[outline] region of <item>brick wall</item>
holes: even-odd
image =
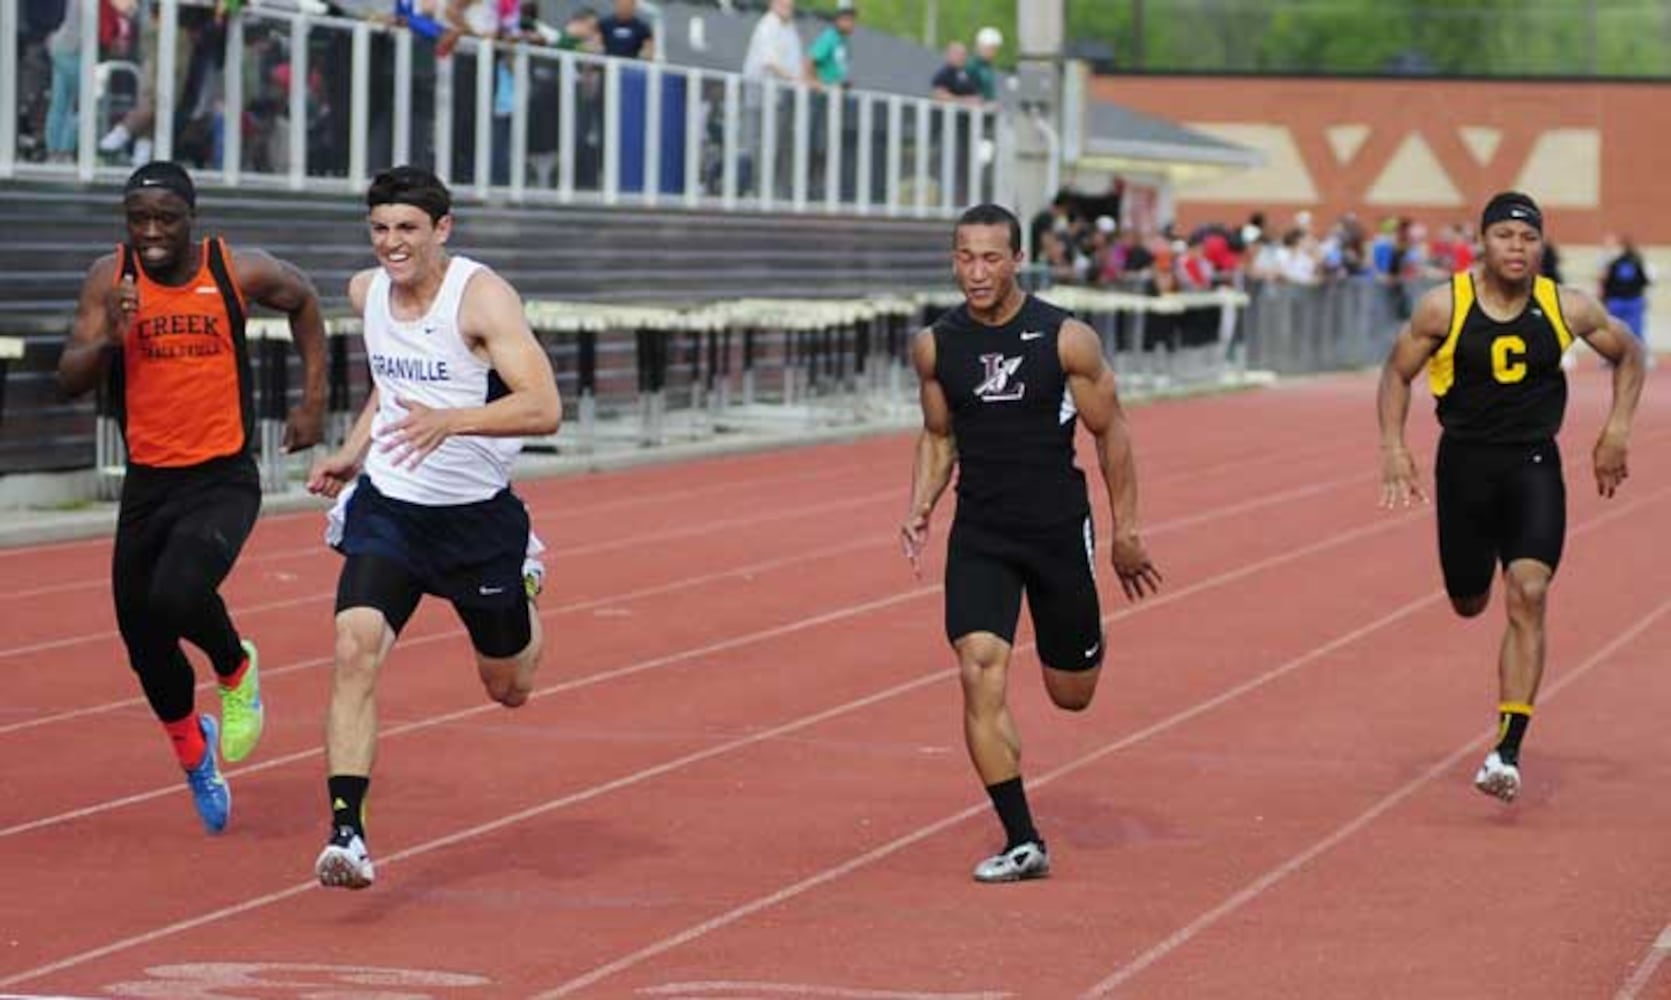
[[[1104,76],[1091,83],[1092,96],[1165,117],[1265,153],[1265,168],[1177,190],[1178,221],[1188,227],[1206,221],[1241,222],[1254,210],[1265,210],[1271,227],[1281,230],[1299,210],[1310,210],[1320,228],[1350,210],[1372,225],[1388,215],[1407,215],[1432,226],[1475,219],[1490,194],[1515,187],[1534,195],[1545,209],[1548,236],[1562,249],[1566,282],[1591,291],[1602,239],[1608,233],[1629,234],[1642,246],[1661,284],[1651,306],[1650,337],[1664,348],[1671,342],[1671,246],[1671,84],[1650,83],[1315,79],[1311,78]]]
[[[1093,95],[1165,117],[1264,151],[1269,165],[1261,170],[1178,191],[1182,221],[1243,217],[1256,207],[1274,212],[1273,224],[1304,207],[1325,221],[1349,209],[1370,220],[1392,214],[1410,214],[1430,224],[1473,217],[1492,192],[1513,187],[1525,188],[1544,204],[1553,238],[1562,243],[1597,244],[1608,231],[1628,231],[1643,244],[1671,244],[1671,132],[1657,124],[1670,121],[1671,85],[1617,83],[1366,80],[1115,76],[1095,79]]]

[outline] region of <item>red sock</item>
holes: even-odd
[[[235,689],[241,684],[250,664],[249,656],[245,655],[236,670],[229,675],[218,677],[219,686],[229,689]]]
[[[202,760],[207,748],[206,742],[200,728],[198,713],[194,712],[185,719],[163,724],[178,759],[183,767],[189,770],[197,766]]]

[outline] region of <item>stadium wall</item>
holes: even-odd
[[[1476,220],[1479,207],[1495,191],[1516,187],[1538,197],[1549,219],[1549,235],[1562,253],[1564,279],[1591,290],[1607,234],[1629,235],[1644,250],[1661,283],[1651,296],[1650,338],[1662,349],[1671,348],[1671,186],[1661,176],[1671,159],[1671,139],[1655,126],[1671,93],[1671,83],[1640,82],[1302,78],[1116,75],[1096,78],[1091,95],[1173,120],[1265,153],[1265,167],[1177,189],[1177,220],[1187,226],[1209,221],[1240,221],[1262,209],[1273,227],[1284,228],[1298,211],[1311,211],[1319,227],[1350,210],[1372,225],[1385,216],[1405,215],[1434,226]]]

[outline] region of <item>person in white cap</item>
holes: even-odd
[[[975,81],[982,99],[989,103],[996,102],[998,90],[998,72],[994,62],[1003,42],[1003,35],[997,27],[987,26],[978,31],[975,38],[975,54],[968,64],[968,71]]]

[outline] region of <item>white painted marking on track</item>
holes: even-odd
[[[1632,973],[1616,994],[1614,1000],[1637,1000],[1654,979],[1656,973],[1671,953],[1671,925],[1667,925],[1659,934],[1638,963],[1634,967]]]
[[[283,989],[286,995],[347,1000],[435,1000],[459,991],[492,986],[494,981],[482,975],[391,967],[265,962],[210,962],[160,965],[144,969],[147,978],[114,983],[104,987],[104,992],[138,1000],[226,1000],[234,996],[270,996]]]

